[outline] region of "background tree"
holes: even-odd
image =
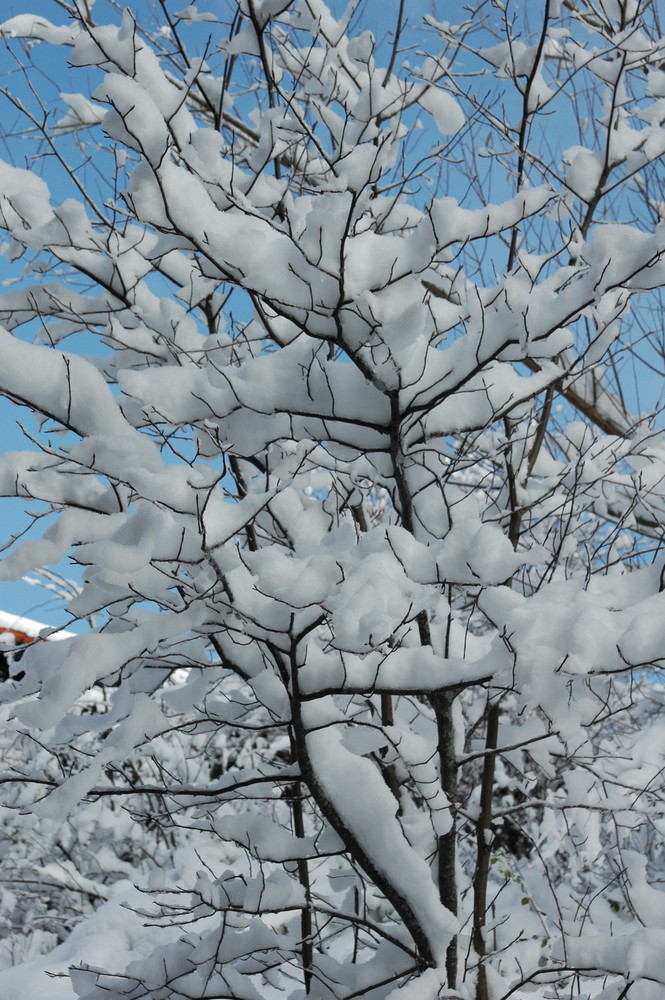
[[[36,642],[20,660],[24,676],[4,682],[7,802],[21,808],[6,854],[23,859],[2,902],[10,937],[24,927],[31,867],[39,872],[36,909],[50,918],[62,905],[86,917],[42,965],[71,971],[61,995],[88,998],[380,998],[639,997],[665,997],[663,893],[656,887],[662,828],[662,720],[664,450],[658,423],[662,363],[664,42],[655,5],[634,0],[516,5],[477,3],[453,25],[400,4],[389,27],[372,5],[346,11],[315,0],[247,0],[178,11],[162,0],[141,21],[107,6],[53,1],[54,19],[20,13],[0,29],[33,95],[4,94],[40,145],[29,169],[0,162],[0,214],[9,259],[23,264],[20,280],[0,297],[0,388],[38,419],[27,450],[2,456],[0,490],[38,505],[28,538],[10,538],[0,574],[7,581],[68,557],[83,573],[67,612],[89,627],[58,643]],[[40,93],[35,42],[64,46],[82,84],[54,114]],[[46,181],[60,169],[68,197],[52,199]],[[6,983],[28,983],[20,967],[4,974]]]

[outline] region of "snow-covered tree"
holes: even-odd
[[[3,952],[0,990],[38,997],[35,965],[15,964],[53,947],[36,967],[64,975],[44,996],[172,1000],[285,998],[411,1000],[549,997],[664,1000],[665,897],[658,885],[663,833],[663,651],[665,647],[665,444],[658,419],[663,368],[665,37],[649,0],[544,0],[532,3],[326,5],[322,0],[229,0],[186,7],[164,0],[121,11],[106,0],[55,0],[0,24],[8,68],[4,110],[22,124],[0,165],[0,220],[13,281],[0,295],[0,392],[20,408],[27,448],[2,455],[0,491],[34,512],[30,530],[7,540],[0,577],[10,581],[68,559],[82,570],[62,623],[80,634],[32,644],[3,685],[4,876],[0,913],[13,947]]]

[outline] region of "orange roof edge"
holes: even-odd
[[[0,611],[0,644],[3,640],[3,634],[10,633],[17,645],[24,645],[32,642],[39,638],[40,634],[43,630],[50,630],[54,627],[24,617]],[[60,629],[46,637],[50,640],[58,640],[73,637],[75,633]]]

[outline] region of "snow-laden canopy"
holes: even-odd
[[[0,35],[34,88],[23,93],[10,76],[5,97],[28,125],[0,166],[0,226],[13,279],[0,293],[0,391],[24,416],[25,445],[0,457],[0,493],[24,500],[34,522],[3,551],[0,580],[11,581],[69,559],[74,568],[58,643],[35,641],[2,685],[7,870],[0,905],[10,944],[0,955],[0,994],[45,995],[46,971],[64,975],[51,995],[66,998],[411,1000],[551,997],[664,1000],[658,851],[662,838],[664,586],[665,452],[657,402],[643,407],[639,393],[662,375],[663,342],[655,327],[665,275],[662,181],[665,46],[653,5],[630,0],[459,9],[458,24],[397,10],[391,27],[371,4],[354,14],[318,0],[245,0],[153,13],[79,1],[53,5],[53,19],[22,12],[0,24]],[[43,117],[39,60],[47,45],[65,49],[68,66],[53,116]],[[45,159],[26,160],[25,143],[36,133]]]

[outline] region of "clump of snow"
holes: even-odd
[[[437,129],[443,134],[453,134],[461,130],[465,122],[465,116],[459,104],[450,94],[433,85],[426,89],[418,99],[418,102],[422,108],[432,115],[435,121]]]

